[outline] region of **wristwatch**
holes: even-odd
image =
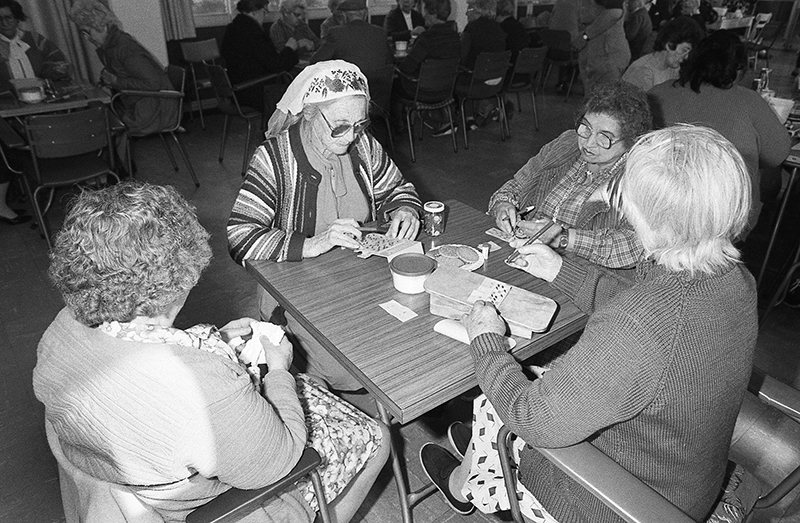
[[[566,249],[568,245],[569,241],[569,238],[568,231],[566,231],[560,235],[558,239],[558,245],[557,245],[559,249]]]

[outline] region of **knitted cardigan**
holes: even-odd
[[[55,430],[66,458],[81,471],[104,481],[129,486],[142,501],[156,509],[166,521],[184,521],[186,513],[232,487],[247,489],[261,488],[285,476],[298,461],[306,443],[306,427],[293,376],[287,371],[271,370],[264,379],[266,400],[255,390],[244,367],[216,354],[190,347],[156,343],[142,343],[117,339],[78,322],[68,309],[63,309],[45,332],[39,345],[33,377],[34,393],[45,406],[45,416]],[[257,514],[256,521],[311,521],[313,513],[297,491],[291,491],[272,502],[265,512]],[[102,512],[95,521],[117,521],[107,512]]]
[[[612,214],[606,202],[583,202],[577,220],[567,222],[560,216],[561,221],[570,228],[575,241],[568,251],[597,264],[612,268],[625,268],[634,266],[640,259],[644,249],[627,221]],[[489,210],[498,202],[507,201],[520,208],[532,205],[541,210],[546,202],[552,202],[555,197],[553,190],[580,157],[577,133],[573,130],[567,130],[554,140],[542,147],[538,154],[530,159],[514,176],[492,195],[489,202]],[[621,161],[614,169],[596,177],[594,183],[598,189],[624,169],[625,163]]]
[[[233,207],[227,226],[227,233],[231,257],[242,265],[245,259],[268,259],[278,261],[297,261],[302,259],[303,245],[306,239],[314,235],[316,220],[317,192],[323,177],[309,162],[302,143],[299,124],[262,143],[256,151],[249,165],[245,179]],[[370,211],[370,220],[388,219],[388,213],[402,205],[421,211],[421,203],[413,185],[404,179],[398,168],[376,140],[368,133],[363,133],[351,148],[349,153],[356,179],[367,200]]]
[[[568,446],[587,440],[696,520],[705,520],[720,492],[733,430],[750,373],[757,332],[756,289],[752,276],[739,264],[712,275],[671,272],[645,262],[639,266],[636,284],[580,260],[566,258],[554,285],[591,316],[581,338],[543,378],[529,382],[497,334],[482,334],[472,342],[472,354],[480,386],[504,422],[529,445],[553,448]],[[585,522],[600,523],[623,521],[606,506],[531,447],[524,448],[519,472],[521,480],[560,523]]]

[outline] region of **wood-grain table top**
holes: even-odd
[[[266,290],[380,401],[399,423],[406,423],[459,395],[477,384],[468,346],[434,331],[432,326],[443,318],[429,314],[429,294],[407,295],[394,290],[387,260],[381,257],[359,258],[350,250],[336,249],[316,258],[295,262],[247,261],[248,270]],[[529,339],[517,338],[517,345],[513,352],[518,359],[524,359],[550,346],[582,328],[588,318],[560,292],[548,284],[504,263],[511,250],[503,241],[495,240],[503,249],[491,253],[486,264],[474,272],[553,298],[560,305],[548,331]],[[443,235],[432,239],[422,232],[419,239],[427,250],[439,245],[454,243],[474,246],[494,239],[484,233],[494,225],[494,219],[458,201],[447,201],[447,227]],[[416,312],[417,316],[403,324],[378,306],[393,299]]]

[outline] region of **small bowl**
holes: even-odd
[[[424,254],[410,253],[396,255],[389,263],[394,286],[398,291],[407,294],[419,294],[425,291],[424,286],[425,280],[437,268],[437,262]]]
[[[19,90],[19,96],[20,100],[26,103],[38,103],[44,100],[45,96],[43,90],[40,88],[23,88]]]

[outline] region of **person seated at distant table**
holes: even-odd
[[[343,25],[346,21],[342,15],[338,10],[338,5],[340,0],[329,0],[327,5],[331,15],[324,19],[320,26],[320,38],[324,40],[331,28],[339,25]]]
[[[654,52],[648,54],[635,61],[630,65],[622,76],[622,80],[632,84],[648,92],[653,87],[669,80],[676,80],[680,74],[680,66],[686,59],[694,46],[698,44],[703,36],[702,30],[692,18],[682,16],[668,21],[660,29],[654,44]]]
[[[627,83],[599,84],[580,110],[575,129],[566,131],[545,146],[507,182],[494,193],[489,202],[489,214],[495,217],[497,226],[506,232],[527,236],[533,235],[546,225],[550,227],[540,239],[544,243],[602,266],[613,268],[627,268],[637,265],[644,252],[628,220],[613,209],[610,203],[610,195],[616,182],[624,171],[628,152],[639,136],[651,129],[652,119],[647,98],[643,91]],[[536,212],[543,214],[547,219],[536,219]],[[525,218],[525,211],[530,208],[535,211]]]
[[[631,55],[631,61],[634,62],[649,50],[645,48],[653,32],[652,22],[648,13],[648,9],[651,4],[651,0],[628,0],[627,5],[627,12],[623,26],[625,32],[625,36],[629,44]]]
[[[358,222],[389,221],[388,237],[414,239],[419,231],[421,203],[413,184],[407,181],[376,139],[367,132],[369,93],[366,78],[356,65],[339,60],[315,63],[305,68],[290,85],[269,121],[266,141],[258,147],[251,160],[242,186],[233,206],[227,226],[228,243],[232,259],[241,264],[248,260],[298,261],[319,256],[337,247],[359,250],[361,234]],[[286,320],[295,337],[298,360],[307,360],[306,372],[339,390],[357,390],[363,386],[345,369],[301,326],[288,315]],[[259,285],[262,319],[276,318],[277,302]]]
[[[636,282],[570,256],[560,257],[548,245],[512,243],[522,254],[515,266],[550,283],[590,316],[579,341],[549,369],[538,368],[538,378],[529,380],[503,340],[508,327],[491,303],[477,301],[465,319],[477,381],[484,394],[474,400],[471,432],[458,424],[450,428],[450,438],[463,461],[436,444],[426,443],[419,452],[423,468],[452,507],[462,514],[508,510],[508,496],[495,443],[499,429],[506,424],[517,437],[511,447],[518,483],[514,494],[527,521],[542,523],[589,521],[601,523],[622,522],[620,516],[533,447],[562,448],[581,443],[593,445],[696,521],[704,521],[718,500],[725,479],[730,443],[751,372],[758,330],[756,284],[732,242],[747,223],[750,193],[746,167],[735,147],[717,132],[704,127],[676,126],[647,134],[632,147],[615,204],[629,219],[648,257],[638,265]]]
[[[320,472],[335,521],[348,521],[358,508],[387,459],[390,439],[386,427],[309,381],[308,377],[291,375],[291,345],[278,327],[259,324],[248,317],[233,321],[219,329],[203,323],[183,330],[172,325],[212,256],[208,232],[199,224],[192,206],[173,188],[133,181],[97,191],[85,191],[74,201],[54,242],[49,273],[66,304],[41,338],[33,380],[35,396],[45,405],[45,415],[68,462],[97,481],[74,483],[75,505],[91,512],[84,516],[90,521],[142,521],[125,509],[131,504],[117,502],[108,482],[128,489],[145,505],[169,522],[185,521],[187,513],[232,488],[251,489],[265,487],[286,475],[297,463],[306,446],[314,447],[324,459]],[[252,514],[246,521],[312,522],[318,502],[307,480],[302,480]],[[253,364],[262,355],[268,369],[264,376]]]
[[[651,102],[655,126],[661,127],[682,123],[704,125],[716,130],[732,142],[744,159],[750,176],[753,195],[749,221],[738,240],[744,241],[757,222],[762,208],[762,192],[776,196],[781,184],[780,166],[789,154],[791,142],[786,129],[768,103],[756,92],[738,84],[747,69],[747,48],[737,35],[727,30],[718,30],[704,38],[682,66],[679,80],[665,82],[652,88],[648,94]]]
[[[330,60],[342,60],[354,64],[366,74],[379,69],[393,62],[392,52],[385,34],[380,27],[368,22],[366,18],[368,14],[366,0],[342,0],[338,6],[338,11],[345,20],[343,25],[331,28],[318,49],[311,57],[311,63],[315,63]]]
[[[384,20],[384,31],[391,41],[409,41],[418,36],[425,30],[425,25],[424,16],[414,9],[415,0],[397,0],[397,6],[388,12]]]
[[[229,78],[234,85],[273,74],[290,71],[297,65],[299,58],[297,53],[298,43],[294,37],[290,37],[278,51],[272,41],[263,28],[267,8],[268,0],[239,0],[235,6],[239,13],[226,28],[220,50],[226,65]],[[266,106],[274,103],[270,98],[279,99],[279,93],[285,89],[285,85],[270,86],[266,88],[261,84],[237,91],[236,96],[240,104],[248,106],[260,111],[270,111],[271,107]]]
[[[530,37],[527,31],[520,21],[515,17],[516,11],[516,3],[512,0],[497,0],[496,19],[507,36],[506,41],[506,49],[512,51],[510,69],[513,69],[513,64],[515,64],[518,55],[521,50],[529,46],[530,41]]]
[[[297,43],[297,51],[300,59],[307,59],[319,46],[320,38],[312,31],[307,22],[305,0],[282,0],[280,7],[280,17],[270,27],[270,37],[276,49],[283,49],[290,38],[294,38]]]
[[[158,60],[132,36],[121,29],[121,23],[114,14],[100,0],[75,0],[69,13],[70,19],[77,25],[81,33],[96,49],[97,55],[104,67],[100,77],[101,81],[115,90],[157,91],[174,89],[164,68]],[[144,98],[132,96],[120,98],[122,106],[114,108],[120,119],[130,131],[139,134],[145,134],[163,129],[174,121],[180,108],[180,100],[170,99]]]

